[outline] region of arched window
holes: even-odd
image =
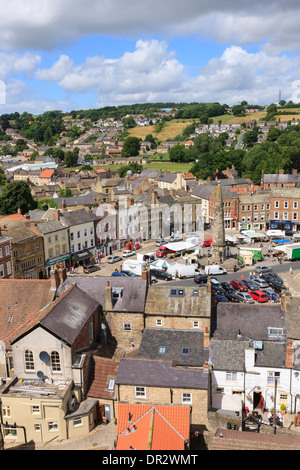
[[[35,369],[34,365],[34,361],[33,352],[29,350],[26,350],[25,353],[25,370],[27,371],[31,371]]]
[[[50,358],[51,362],[51,366],[52,372],[57,372],[61,371],[60,358],[59,353],[56,351],[52,351],[51,354]]]

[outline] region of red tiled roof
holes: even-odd
[[[15,279],[0,279],[0,340],[4,341],[7,347],[9,347],[12,336],[25,324],[29,321],[44,307],[53,301],[54,296],[54,292],[51,288],[51,280],[43,280],[23,279],[19,280]]]
[[[177,405],[162,405],[118,404],[118,424],[117,431],[118,437],[116,450],[129,450],[133,448],[137,450],[185,450],[185,441],[189,440],[190,424],[190,407]],[[128,423],[129,413],[132,420]]]
[[[92,377],[89,384],[88,383],[89,388],[87,394],[88,397],[103,399],[114,399],[116,391],[115,387],[112,391],[108,390],[110,380],[116,380],[119,365],[119,361],[115,361],[111,359],[98,356],[93,356],[93,360],[91,366],[91,372],[90,376]]]
[[[45,169],[39,176],[39,178],[49,178],[53,175],[54,171],[54,170],[49,169]]]

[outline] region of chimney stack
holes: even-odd
[[[209,328],[205,327],[204,340],[204,345],[203,343],[204,348],[209,348],[210,341],[209,340],[209,334],[208,329]]]
[[[109,281],[107,281],[107,285],[105,288],[105,311],[112,311],[113,307],[112,298],[112,289],[110,285]]]
[[[286,349],[286,364],[285,364],[287,368],[293,368],[294,362],[293,357],[294,359],[294,350],[292,346],[292,340],[289,340],[288,343],[288,345]]]
[[[52,265],[50,273],[51,286],[51,290],[57,290],[60,284],[60,279],[59,274],[57,269],[55,269]]]

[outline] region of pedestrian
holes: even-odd
[[[252,272],[250,270],[249,277],[251,281],[252,279]]]
[[[272,293],[271,298],[271,300],[274,304],[275,298],[274,300],[274,295]]]
[[[270,411],[269,410],[268,416],[269,424],[272,424],[273,420],[273,413]]]
[[[292,275],[293,274],[292,265],[290,268],[290,274]]]
[[[242,274],[241,276],[241,280],[243,281],[244,280],[244,276]]]

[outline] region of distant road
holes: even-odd
[[[245,131],[243,131],[240,135],[238,141],[236,145],[236,149],[241,149],[243,146],[243,137],[245,133]]]
[[[293,271],[300,270],[300,261],[288,262],[283,262],[281,265],[277,260],[268,264],[264,263],[258,263],[257,265],[261,264],[266,265],[272,268],[272,271],[276,272],[280,276],[281,272],[286,274],[289,273],[290,266],[292,265]],[[254,271],[255,266],[250,266],[234,273],[229,273],[225,275],[215,276],[220,282],[229,281],[236,279],[240,279],[243,274],[245,279],[249,279],[249,273]],[[188,287],[197,286],[195,283],[193,277],[188,279],[177,279],[173,281],[168,281],[168,285],[179,285],[183,286],[184,285]]]

